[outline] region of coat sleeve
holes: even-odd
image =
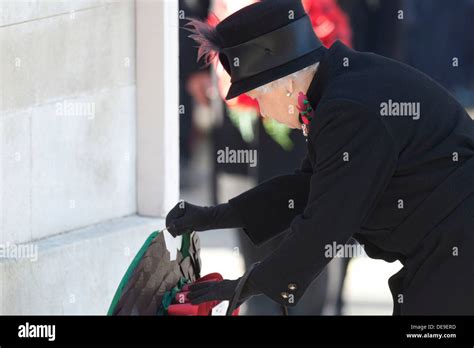
[[[309,191],[309,184],[312,173],[312,167],[307,155],[302,162],[301,167],[292,174],[279,176],[266,181],[255,187],[230,200],[229,203],[239,215],[243,224],[243,229],[254,245],[258,246],[278,235],[289,227],[292,220],[298,215],[302,213],[307,203]]]
[[[253,286],[278,303],[291,306],[296,304],[310,284],[318,275],[332,258],[326,251],[335,245],[344,245],[352,235],[358,232],[364,220],[374,207],[380,194],[384,190],[395,170],[398,154],[392,138],[378,115],[372,114],[362,106],[345,100],[324,103],[320,107],[313,121],[313,128],[310,134],[314,142],[316,154],[316,164],[315,171],[310,180],[310,191],[307,208],[291,222],[290,229],[277,249],[256,267],[251,276]]]

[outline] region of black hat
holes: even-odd
[[[198,56],[198,60],[205,56],[208,63],[217,55],[224,68],[231,77],[231,86],[226,98],[228,100],[278,79],[298,71],[319,61],[324,54],[325,48],[314,32],[311,21],[304,9],[300,0],[264,0],[241,9],[223,20],[215,28],[197,20],[190,20],[188,24],[192,33],[191,37],[200,44]]]

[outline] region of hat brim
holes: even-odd
[[[321,47],[301,57],[283,65],[242,80],[232,83],[225,99],[228,100],[233,99],[249,91],[296,72],[320,61],[327,50],[325,47]]]

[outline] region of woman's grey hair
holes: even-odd
[[[257,91],[261,93],[266,93],[270,92],[273,88],[283,85],[286,85],[288,79],[298,79],[303,73],[310,72],[314,73],[318,70],[319,62],[314,64],[296,72],[279,79],[278,79],[267,84],[259,87],[254,90]]]

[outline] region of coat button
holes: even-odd
[[[289,298],[289,294],[286,292],[282,292],[281,295],[282,298],[287,299]]]
[[[288,285],[288,289],[292,291],[295,291],[297,289],[297,285],[293,283],[292,283]]]

